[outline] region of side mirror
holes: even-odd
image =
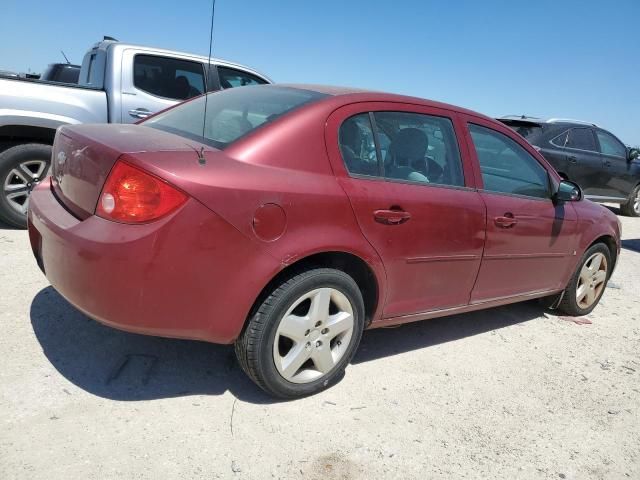
[[[576,183],[566,180],[562,180],[559,184],[558,188],[554,196],[554,200],[561,202],[572,202],[579,201],[583,198],[583,194],[581,189]]]
[[[630,148],[628,154],[628,161],[632,161],[640,157],[640,150],[636,148]]]

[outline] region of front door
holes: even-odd
[[[446,111],[407,105],[373,103],[351,105],[334,112],[327,123],[327,146],[336,177],[348,196],[363,234],[382,258],[386,272],[388,285],[383,316],[388,318],[467,304],[480,264],[484,241],[485,207],[478,193],[464,181],[472,176],[468,165],[463,166],[459,146],[451,118]]]
[[[603,173],[602,177],[604,185],[607,191],[607,196],[619,199],[627,198],[639,180],[631,173],[631,164],[627,159],[627,149],[621,142],[612,135],[605,131],[598,129],[596,132],[603,163],[602,171]]]
[[[576,241],[576,214],[571,204],[554,204],[551,198],[550,181],[546,168],[506,129],[495,130],[494,125],[474,117],[467,117],[470,141],[479,164],[482,184],[481,196],[487,207],[486,243],[478,278],[472,293],[471,302],[476,303],[519,295],[532,294],[561,289],[571,267],[575,262],[574,246]]]

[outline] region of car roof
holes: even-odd
[[[340,97],[344,104],[366,102],[391,102],[412,104],[458,112],[485,119],[493,122],[497,121],[495,119],[474,111],[442,102],[411,96],[385,92],[348,87],[307,84],[277,84],[260,86],[263,88],[277,88],[281,87],[312,91],[332,97]]]

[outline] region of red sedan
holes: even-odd
[[[555,307],[570,315],[588,314],[598,303],[617,260],[620,247],[620,224],[609,210],[585,200],[577,186],[562,180],[536,150],[509,128],[485,116],[453,106],[404,96],[323,87],[263,86],[228,90],[200,97],[159,114],[138,125],[86,125],[60,128],[55,139],[52,178],[35,189],[30,199],[29,232],[34,255],[53,286],[76,307],[98,321],[125,331],[234,344],[242,368],[258,385],[275,396],[292,398],[316,392],[335,382],[356,351],[363,330],[492,307],[547,296]]]

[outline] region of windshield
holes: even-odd
[[[204,119],[205,97],[204,95],[143,122],[145,126],[156,128],[201,142],[208,143],[217,148],[222,149],[256,129],[301,106],[323,98],[328,95],[312,91],[286,87],[260,86],[247,86],[208,94],[206,110],[206,119]]]

